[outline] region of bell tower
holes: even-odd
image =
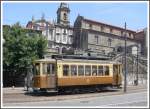
[[[62,25],[66,26],[70,24],[69,17],[70,10],[68,4],[66,3],[61,3],[57,11],[57,23]]]

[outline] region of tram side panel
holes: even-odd
[[[69,76],[71,75],[65,76],[63,74],[63,65],[67,63],[58,63],[58,73],[57,71],[58,75],[58,79],[57,83],[58,87],[61,86],[59,87],[66,86],[73,86],[88,85],[112,85],[113,81],[114,77],[113,79],[113,74],[112,65],[106,65],[109,66],[109,75],[105,76],[107,75],[101,76],[92,76],[94,75],[87,76],[83,75],[85,76],[77,76],[79,75],[73,76]]]

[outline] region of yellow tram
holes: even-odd
[[[117,62],[113,62],[106,60],[95,60],[75,59],[65,59],[61,58],[63,59],[44,59],[36,60],[34,63],[34,69],[33,84],[33,88],[38,88],[42,90],[48,90],[52,89],[57,91],[65,89],[65,90],[81,88],[88,87],[93,87],[100,88],[104,86],[120,86],[122,82],[122,76],[121,78],[122,70],[122,64]]]

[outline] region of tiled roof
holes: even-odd
[[[124,28],[117,26],[116,26],[109,24],[97,21],[85,18],[81,16],[82,17],[84,21],[94,24],[101,25],[103,25],[114,28],[121,30],[124,30]],[[136,33],[136,31],[128,29],[126,30],[129,31],[133,33]]]

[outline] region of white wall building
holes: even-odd
[[[33,21],[29,21],[26,27],[26,28],[38,30],[41,30],[43,35],[47,38],[48,42],[48,51],[53,52],[53,51],[57,53],[57,51],[60,55],[61,54],[66,52],[66,50],[69,51],[73,50],[72,46],[73,42],[73,28],[74,27],[70,26],[69,16],[70,12],[69,6],[65,3],[61,3],[57,11],[57,22],[52,22],[52,23],[48,21],[45,20],[44,16],[44,14],[40,20],[36,20],[36,22],[33,17],[32,20]]]

